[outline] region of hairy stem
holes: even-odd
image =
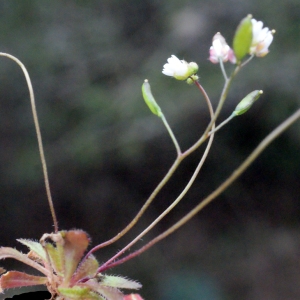
[[[58,232],[58,224],[56,215],[51,194],[50,186],[49,181],[46,161],[44,153],[42,138],[36,109],[34,93],[30,77],[26,68],[20,60],[13,56],[9,54],[0,52],[0,56],[3,56],[8,58],[12,60],[18,64],[21,68],[25,76],[29,92],[34,123],[36,131],[37,137],[40,156],[41,161],[42,165],[44,179],[47,197],[53,221],[54,227],[55,232]]]

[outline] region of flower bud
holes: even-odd
[[[212,45],[209,52],[210,54],[209,60],[213,63],[219,63],[220,60],[224,62],[230,61],[231,63],[235,63],[236,61],[233,51],[228,45],[226,42],[225,38],[218,32],[218,33],[214,35],[212,43]]]
[[[193,75],[186,79],[187,84],[191,85],[194,84],[195,81],[198,81],[199,77],[197,75]]]
[[[232,114],[236,115],[237,116],[243,114],[247,111],[249,110],[252,105],[260,96],[263,92],[262,90],[256,90],[246,95],[248,96],[244,97],[236,107]]]
[[[154,98],[151,91],[150,85],[147,79],[146,78],[142,86],[142,91],[143,97],[145,101],[152,113],[160,117],[162,114],[161,110]]]

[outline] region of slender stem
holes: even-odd
[[[141,248],[121,259],[108,265],[105,269],[112,268],[125,262],[141,254],[161,240],[165,238],[174,232],[186,223],[192,218],[200,211],[209,204],[217,197],[229,187],[250,165],[272,142],[290,126],[296,121],[300,118],[300,108],[296,112],[283,122],[259,143],[259,144],[245,160],[217,189],[208,196],[201,202],[192,210],[167,230],[153,239],[147,244]],[[103,271],[104,269],[100,270]]]
[[[223,60],[219,58],[220,67],[225,80],[226,82],[228,79],[228,77],[226,71],[224,67]]]
[[[177,157],[173,164],[166,175],[151,194],[143,206],[137,214],[129,224],[119,233],[115,236],[109,240],[96,246],[89,251],[84,257],[83,261],[87,259],[90,255],[96,251],[113,243],[119,239],[127,233],[138,221],[147,209],[154,199],[159,192],[163,187],[169,180],[174,173],[177,168],[182,160],[180,147],[175,136],[164,115],[165,114],[161,114],[160,117],[162,120],[175,146],[177,153]]]
[[[120,232],[115,236],[107,241],[96,246],[91,249],[85,256],[82,262],[86,260],[90,255],[96,251],[113,243],[119,239],[127,233],[138,221],[150,205],[156,196],[159,192],[169,180],[176,170],[179,165],[183,159],[181,156],[181,152],[180,147],[173,132],[163,114],[160,116],[169,133],[174,144],[177,152],[177,157],[173,164],[165,176],[151,194],[145,203],[137,214],[127,226]]]
[[[175,161],[165,176],[152,193],[143,206],[131,222],[119,233],[115,236],[109,240],[94,247],[88,252],[82,261],[82,262],[87,259],[90,255],[96,251],[113,243],[119,239],[127,233],[137,222],[144,213],[156,196],[163,187],[168,181],[171,177],[179,165],[182,160],[179,156]]]
[[[152,193],[145,203],[141,209],[131,222],[119,233],[111,239],[92,248],[85,256],[81,263],[85,261],[90,255],[96,251],[113,243],[119,239],[127,233],[137,222],[152,202],[156,196],[159,192],[169,180],[176,170],[185,157],[186,158],[188,154],[181,154],[177,156],[177,157],[171,168],[170,168],[168,172],[159,184]],[[204,96],[206,100],[209,110],[212,119],[214,114],[212,106],[208,96],[202,86],[197,82],[195,82],[197,86],[200,86],[200,90]],[[175,137],[172,132],[170,127],[167,125],[166,127],[170,129],[169,133],[170,133],[171,138],[174,137],[173,141],[176,146],[177,143],[178,147],[176,147],[178,155],[180,149]],[[198,164],[203,164],[208,152],[208,150],[205,151],[202,160],[204,160]],[[165,125],[167,124],[169,123],[165,123]]]
[[[16,62],[21,68],[23,72],[26,79],[27,84],[30,96],[31,105],[34,122],[35,127],[37,136],[39,150],[42,166],[43,172],[46,191],[48,202],[50,209],[53,221],[54,227],[55,232],[57,233],[58,231],[58,223],[55,211],[51,194],[50,186],[49,181],[47,167],[43,146],[41,133],[36,109],[34,93],[32,86],[31,80],[26,68],[20,60],[15,57],[11,55],[6,53],[0,52],[0,56],[3,56],[8,58]]]
[[[173,142],[177,152],[177,156],[180,156],[181,154],[181,150],[176,138],[174,134],[165,117],[163,113],[162,113],[160,117],[162,120],[171,138]]]
[[[101,272],[108,268],[109,268],[110,263],[119,257],[128,249],[132,246],[144,236],[168,214],[183,198],[187,193],[191,187],[199,173],[206,159],[212,144],[213,140],[214,134],[211,134],[208,144],[202,157],[193,174],[188,183],[180,194],[166,210],[162,213],[144,230],[133,240],[121,250],[117,254],[111,258],[101,266],[99,267],[98,272]],[[197,82],[197,86],[202,90],[205,95],[209,109],[211,120],[214,116],[214,112],[210,100],[202,86]],[[182,159],[188,155],[183,156],[182,154]],[[213,127],[214,129],[214,124]]]
[[[127,250],[137,242],[144,236],[156,225],[180,202],[187,193],[193,184],[203,165],[206,159],[212,144],[214,134],[212,134],[210,138],[207,146],[205,150],[204,154],[201,159],[188,183],[180,194],[166,210],[162,213],[144,230],[133,240],[121,250],[114,256],[111,258],[101,266],[99,267],[98,272],[102,272],[108,268],[110,268],[110,263],[119,257]]]
[[[214,116],[211,120],[206,129],[201,137],[196,143],[183,153],[183,155],[188,155],[192,152],[196,150],[208,137],[209,136],[209,132],[212,128],[216,121],[221,111],[228,94],[231,83],[234,78],[243,66],[239,65],[238,65],[233,72],[228,80],[226,80],[221,94],[219,102],[215,111]],[[201,85],[197,85],[198,88],[201,89]]]
[[[215,129],[211,130],[208,134],[209,136],[213,133],[214,133],[224,126],[225,125],[236,116],[235,114],[231,114],[228,118],[218,125]]]
[[[241,67],[243,67],[251,61],[254,57],[253,53],[250,57],[241,64]]]

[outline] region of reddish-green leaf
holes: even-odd
[[[11,288],[28,286],[39,285],[44,285],[48,282],[46,277],[35,276],[27,274],[22,272],[15,271],[11,271],[1,276],[0,281],[0,285],[2,289],[6,289]]]
[[[62,286],[67,286],[79,263],[84,253],[87,248],[89,243],[89,239],[87,234],[83,231],[79,230],[70,230],[72,231],[61,232],[62,236],[64,240],[64,246],[63,244],[65,259],[65,267],[64,280]]]
[[[72,277],[70,283],[73,284],[74,284],[81,279],[88,276],[93,277],[96,275],[99,264],[95,257],[92,255],[90,255],[87,259],[82,262],[84,263],[80,263],[76,271]]]
[[[7,247],[1,247],[0,250],[0,259],[11,258],[18,260],[38,270],[47,276],[49,275],[49,271],[47,270],[39,264],[35,262],[29,258],[25,255],[13,248]]]

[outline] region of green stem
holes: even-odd
[[[201,137],[196,143],[183,153],[183,155],[188,155],[194,151],[207,139],[209,135],[209,131],[211,130],[217,119],[223,107],[225,101],[227,97],[231,83],[234,78],[240,70],[242,65],[238,65],[233,72],[228,80],[226,80],[221,94],[219,102],[215,111],[214,116],[211,120],[206,129]],[[198,88],[200,88],[200,85],[197,85]]]
[[[211,134],[208,144],[202,157],[193,174],[188,183],[180,194],[165,211],[161,214],[142,232],[133,240],[126,246],[121,250],[114,256],[101,266],[98,270],[98,272],[102,272],[102,270],[106,268],[110,263],[119,257],[128,249],[132,246],[138,241],[145,235],[156,225],[180,202],[187,193],[191,187],[199,173],[206,159],[212,144],[213,140],[214,134]],[[212,106],[208,96],[202,86],[197,82],[195,82],[198,87],[202,92],[207,102],[211,118],[213,118],[214,114]],[[187,154],[179,156],[180,162],[187,156]],[[214,124],[213,127],[214,129]]]
[[[155,198],[156,196],[172,176],[180,164],[187,155],[181,154],[180,148],[174,135],[172,131],[167,122],[165,124],[174,143],[178,154],[176,159],[172,166],[168,172],[152,193],[145,203],[141,209],[131,222],[119,233],[115,236],[109,240],[96,246],[89,251],[85,256],[82,262],[87,259],[90,255],[96,251],[113,243],[119,239],[127,233],[138,221]],[[213,118],[213,109],[210,101],[208,96],[202,86],[197,82],[200,87],[200,89],[206,100],[209,110],[211,118]],[[162,119],[166,121],[165,117]],[[204,157],[206,157],[205,154],[204,152]],[[204,160],[202,163],[203,164]]]
[[[13,56],[9,54],[0,52],[0,56],[3,56],[8,58],[12,60],[18,64],[21,68],[24,74],[27,84],[29,92],[34,123],[36,131],[37,137],[40,156],[43,172],[46,191],[48,202],[50,209],[54,225],[54,229],[57,234],[58,230],[58,224],[56,215],[51,194],[50,186],[49,181],[46,161],[44,153],[42,138],[36,109],[34,93],[32,86],[31,80],[26,68],[20,60]]]
[[[276,128],[266,137],[265,137],[253,151],[237,169],[213,192],[208,196],[186,215],[167,230],[153,239],[147,244],[141,248],[121,259],[108,265],[105,265],[105,268],[101,269],[102,272],[106,269],[112,268],[125,262],[141,254],[161,240],[165,238],[174,232],[186,223],[192,218],[200,211],[209,204],[217,197],[229,187],[250,165],[270,144],[272,142],[290,126],[300,118],[300,108],[297,111],[282,123]]]
[[[219,62],[221,70],[225,80],[226,82],[228,79],[227,74],[225,69],[224,66],[222,59],[219,58]]]
[[[208,133],[209,137],[211,134],[216,132],[225,125],[236,116],[235,114],[231,114],[228,118],[218,125],[215,129],[212,130]]]
[[[176,138],[174,134],[165,117],[163,113],[160,116],[173,142],[177,152],[177,156],[180,156],[181,154],[181,150]]]
[[[213,133],[210,137],[208,144],[202,157],[193,174],[188,183],[180,194],[164,212],[162,213],[144,230],[134,239],[114,256],[111,258],[101,266],[98,270],[98,272],[100,272],[104,271],[107,267],[109,268],[111,262],[115,260],[119,257],[127,250],[137,242],[144,236],[156,225],[173,209],[177,206],[178,203],[182,200],[189,190],[193,184],[199,173],[206,159],[212,144],[214,135]]]
[[[154,199],[159,192],[163,187],[169,180],[179,165],[182,159],[179,156],[174,162],[168,172],[155,189],[137,214],[129,224],[120,232],[115,236],[109,240],[98,245],[92,248],[86,255],[82,261],[82,262],[87,259],[90,255],[96,251],[113,243],[119,239],[127,233],[138,221],[147,209]]]

